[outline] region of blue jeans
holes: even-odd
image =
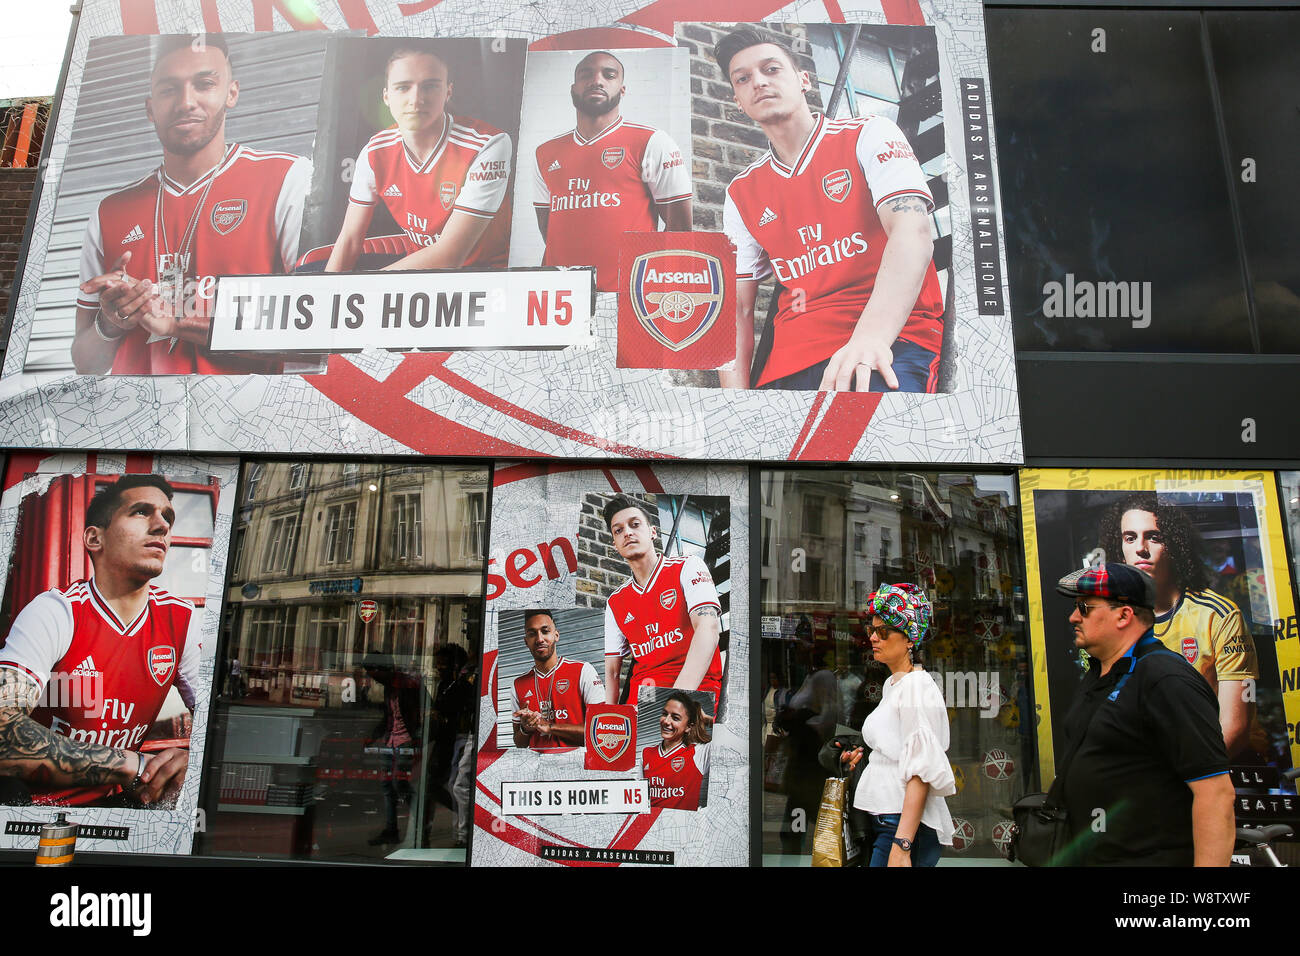
[[[870,867],[885,867],[892,849],[895,845],[893,841],[901,814],[870,814],[874,836]],[[941,848],[936,831],[921,822],[918,826],[911,852],[911,859],[913,867],[932,867],[936,865],[941,855]]]
[[[900,384],[899,392],[927,393],[933,392],[937,379],[938,355],[914,343],[903,340],[896,340],[891,347],[894,357],[893,370]],[[807,391],[816,391],[829,363],[829,358],[810,367],[775,380],[760,387],[764,389]],[[876,392],[891,391],[884,383],[878,372],[872,370],[869,391]]]

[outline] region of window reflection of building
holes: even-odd
[[[970,821],[976,839],[968,849],[948,856],[995,857],[992,834],[1016,796],[1036,788],[1031,712],[1025,715],[1027,733],[1021,733],[1021,706],[1032,712],[1025,675],[1029,655],[1022,608],[1015,604],[1022,552],[1012,476],[880,471],[765,472],[761,478],[761,612],[764,619],[762,669],[792,691],[800,689],[819,660],[836,674],[840,733],[856,732],[879,696],[884,674],[872,658],[862,609],[869,595],[883,583],[912,582],[924,586],[936,610],[931,639],[927,646],[926,668],[943,684],[951,707],[952,744],[948,754],[968,787],[949,801],[954,815]],[[764,780],[764,847],[766,853],[795,852],[793,839],[780,839],[787,793],[799,782]],[[986,755],[997,750],[1010,755],[1018,770],[1009,780],[993,780],[983,770]],[[809,765],[799,754],[777,763],[788,769]],[[795,746],[793,734],[781,746]]]

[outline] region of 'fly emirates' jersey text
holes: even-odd
[[[547,722],[584,725],[587,705],[604,704],[604,688],[591,664],[582,661],[563,659],[547,674],[543,674],[535,668],[514,679],[511,689],[511,712],[524,708],[540,713]],[[567,748],[571,746],[552,735],[535,733],[530,736],[528,747],[535,749]]]
[[[690,173],[679,148],[666,133],[620,119],[590,139],[584,139],[575,129],[544,143],[536,149],[534,173],[534,207],[549,210],[544,266],[595,266],[598,291],[617,291],[620,238],[626,232],[653,232],[657,227],[654,204],[670,204],[692,198]]]
[[[695,634],[689,614],[704,607],[720,608],[719,598],[708,568],[698,556],[671,558],[661,556],[645,588],[630,578],[609,597],[605,613],[605,652],[607,656],[633,656],[634,664],[629,703],[636,704],[639,686],[674,687]],[[716,649],[706,673],[697,689],[714,695],[715,714],[721,690],[722,668],[720,654]]]
[[[381,200],[403,231],[407,254],[435,244],[454,210],[491,222],[466,260],[464,267],[503,268],[507,262],[509,231],[508,210],[502,211],[511,173],[511,142],[507,134],[479,120],[445,114],[443,132],[429,157],[421,164],[408,150],[397,127],[383,130],[371,138],[359,156],[348,201],[367,207]]]
[[[121,622],[91,580],[38,594],[16,617],[0,656],[0,665],[24,673],[37,684],[42,698],[30,715],[34,721],[71,740],[118,749],[138,749],[162,707],[170,688],[175,684],[186,706],[194,712],[200,664],[200,618],[192,604],[151,585],[146,606],[133,622]],[[34,803],[84,805],[118,791],[116,784],[32,791]]]
[[[646,748],[642,754],[642,775],[649,783],[649,801],[651,807],[694,811],[699,809],[704,782],[709,772],[711,744],[691,746],[679,743],[665,753],[657,746]]]
[[[183,276],[183,308],[188,315],[211,315],[217,276],[279,274],[291,272],[297,257],[304,206],[312,175],[309,161],[293,154],[256,150],[232,143],[218,165],[186,187],[167,176],[162,167],[135,183],[104,198],[88,221],[80,259],[80,283],[105,273],[126,251],[133,253],[125,271],[133,278],[159,282],[171,273]],[[111,369],[112,374],[226,374],[277,373],[283,370],[281,359],[210,353],[201,345],[151,335],[143,329],[134,329],[120,341]],[[78,293],[77,306],[98,311],[99,295]]]
[[[904,196],[919,196],[932,212],[935,206],[923,173],[903,133],[891,120],[878,116],[833,121],[815,113],[816,123],[794,166],[788,167],[769,152],[730,182],[724,204],[724,231],[737,248],[737,279],[762,280],[773,275],[780,288],[771,354],[757,384],[761,385],[825,361],[849,341],[874,287],[887,237],[876,209],[883,203]],[[943,301],[933,261],[927,267],[920,295],[899,337],[937,354],[941,347]],[[796,302],[795,290],[801,290],[801,303]]]

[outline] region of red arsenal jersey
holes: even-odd
[[[665,753],[660,746],[646,748],[642,754],[642,777],[649,781],[649,799],[651,807],[694,811],[699,809],[705,780],[709,770],[710,744],[690,746],[680,742]]]
[[[584,139],[575,129],[544,143],[536,149],[534,172],[534,207],[549,209],[544,265],[566,266],[591,265],[597,269],[597,290],[617,291],[620,238],[626,232],[652,232],[658,228],[653,206],[690,199],[692,191],[690,176],[679,147],[664,132],[619,119],[590,139]]]
[[[847,343],[872,292],[887,238],[876,210],[882,203],[906,195],[919,196],[934,210],[925,177],[902,131],[884,116],[832,121],[816,114],[816,124],[793,167],[786,166],[770,152],[732,180],[724,204],[724,230],[737,248],[737,278],[759,280],[774,276],[780,287],[772,351],[758,381],[760,385],[818,364]],[[941,345],[943,304],[937,275],[932,262],[927,267],[920,295],[899,337],[938,354]]]
[[[411,154],[396,127],[379,132],[369,140],[359,157],[349,199],[352,203],[369,206],[381,200],[403,231],[408,254],[435,243],[454,210],[492,221],[465,262],[464,267],[503,268],[507,262],[509,235],[509,209],[505,202],[511,171],[511,144],[508,135],[478,120],[444,114],[444,127],[435,148],[422,163]]]
[[[542,674],[536,667],[514,680],[511,689],[511,712],[524,708],[541,713],[544,719],[557,723],[584,725],[587,704],[604,703],[604,689],[591,664],[562,658],[549,674]],[[568,748],[573,747],[553,736],[533,733],[530,738],[528,747],[536,749]]]
[[[631,577],[609,597],[605,615],[605,655],[631,656],[635,659],[629,703],[637,703],[636,689],[643,685],[674,687],[695,633],[689,613],[707,605],[720,609],[717,593],[708,569],[698,556],[669,558],[661,556],[646,586],[641,588]],[[713,694],[716,709],[721,687],[722,668],[720,654],[715,649],[711,663],[698,689]]]
[[[194,709],[199,660],[198,617],[192,604],[151,585],[146,606],[132,622],[121,621],[91,581],[80,581],[63,591],[52,590],[39,595],[16,617],[0,657],[0,663],[29,675],[41,690],[40,702],[30,715],[34,721],[70,739],[117,749],[137,749],[155,720],[173,683],[189,708]],[[115,785],[58,789],[32,793],[34,802],[82,805],[118,791]]]
[[[154,281],[176,268],[184,275],[184,308],[189,315],[211,315],[216,276],[289,273],[297,257],[304,203],[310,187],[311,169],[308,160],[288,153],[260,151],[232,143],[219,164],[187,187],[170,178],[161,167],[149,176],[103,199],[88,221],[80,264],[80,282],[105,273],[126,251],[133,254],[125,269],[132,277]],[[284,368],[281,359],[209,353],[205,347],[172,339],[159,339],[140,329],[123,337],[111,367],[113,374],[223,374],[278,373]],[[98,310],[98,296],[79,293],[77,306]]]

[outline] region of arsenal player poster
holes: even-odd
[[[35,847],[38,829],[59,809],[80,826],[79,848],[106,851],[189,852],[193,833],[204,825],[197,803],[214,668],[216,634],[235,475],[234,462],[89,456],[79,462],[30,457],[10,459],[0,505],[6,579],[0,621],[0,775],[0,847]]]
[[[748,861],[748,789],[749,653],[747,607],[732,595],[747,593],[745,474],[740,470],[662,466],[651,469],[567,469],[505,464],[495,468],[479,742],[476,826],[471,855],[473,865],[556,863],[574,865],[739,865]],[[584,750],[583,724],[586,713],[608,705],[624,705],[626,746],[636,754],[628,769],[606,770]],[[601,746],[622,755],[621,740],[604,740]]]
[[[1300,718],[1300,697],[1289,677],[1300,662],[1293,644],[1280,639],[1295,613],[1275,476],[1269,472],[1038,469],[1021,472],[1021,489],[1029,585],[1028,608],[1035,659],[1046,663],[1035,676],[1038,706],[1037,749],[1044,779],[1051,779],[1063,713],[1052,711],[1050,701],[1068,701],[1087,667],[1087,658],[1074,645],[1070,602],[1055,593],[1056,581],[1070,571],[1101,562],[1124,562],[1150,573],[1156,582],[1155,636],[1199,671],[1215,692],[1230,765],[1285,770],[1299,757],[1285,728]]]

